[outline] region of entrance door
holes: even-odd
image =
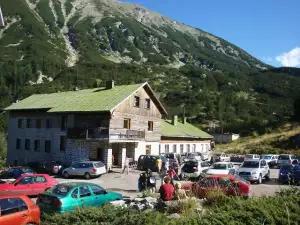
[[[97,148],[97,160],[104,162],[104,149],[102,148]]]

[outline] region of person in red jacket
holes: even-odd
[[[161,185],[159,192],[160,192],[160,199],[164,201],[169,201],[173,199],[174,189],[173,185],[169,182],[171,182],[171,178],[167,176],[167,177],[164,178],[164,180],[165,184]]]

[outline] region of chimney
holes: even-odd
[[[182,120],[184,125],[185,124],[187,123],[187,118],[185,117],[184,116]]]
[[[174,115],[172,121],[172,125],[177,126],[178,120],[178,116],[176,115]]]
[[[107,81],[106,84],[106,89],[113,89],[114,87],[114,80],[109,80],[111,81]]]

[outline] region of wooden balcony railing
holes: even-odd
[[[107,141],[112,140],[144,140],[145,138],[145,131],[137,130],[117,129],[99,128],[91,128],[87,129],[83,128],[69,128],[68,131],[67,137],[70,139],[76,139],[97,140]]]

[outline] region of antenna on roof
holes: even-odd
[[[5,26],[5,24],[3,16],[1,9],[1,6],[0,9],[0,28]]]

